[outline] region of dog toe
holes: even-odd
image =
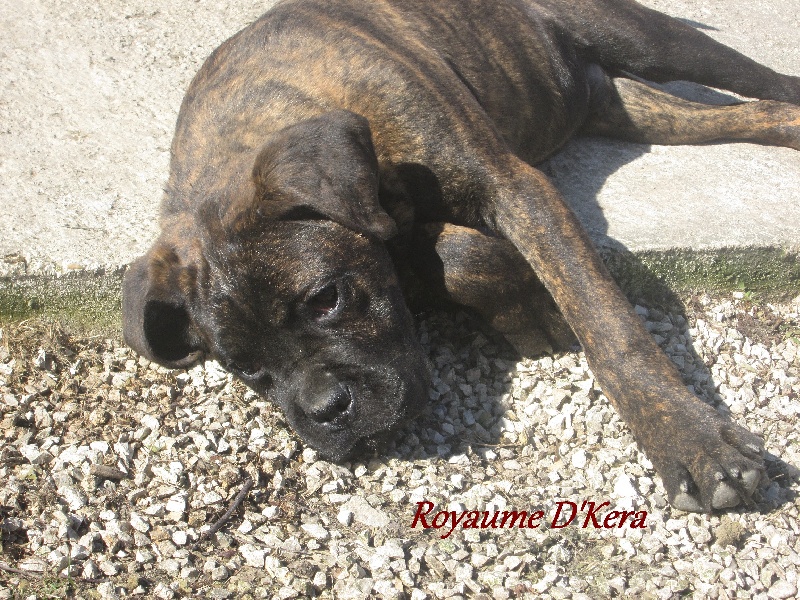
[[[737,506],[740,502],[740,497],[738,492],[732,487],[725,482],[721,482],[714,491],[712,501],[712,507],[715,509],[723,509]]]
[[[687,512],[703,512],[703,507],[693,495],[687,492],[680,492],[671,499],[671,503],[674,508],[680,510]]]

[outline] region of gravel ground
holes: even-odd
[[[420,320],[419,331],[435,369],[427,414],[404,429],[386,453],[360,462],[332,465],[298,442],[276,409],[247,390],[212,363],[187,371],[167,371],[136,356],[118,340],[71,334],[53,324],[28,322],[4,326],[0,340],[0,512],[2,523],[0,598],[94,597],[321,598],[593,598],[619,596],[642,598],[789,598],[797,595],[800,554],[798,415],[800,411],[800,300],[777,306],[735,295],[727,298],[690,297],[683,314],[636,307],[698,394],[766,439],[768,481],[757,495],[757,509],[712,516],[681,513],[667,506],[662,485],[597,386],[581,352],[516,362],[465,315],[431,314]],[[437,505],[426,517],[428,526],[438,511],[543,511],[540,527],[456,528],[411,527],[420,501]],[[611,503],[597,512],[600,529],[583,511],[568,525],[552,520],[560,502],[585,503]],[[220,518],[249,479],[255,484],[218,533],[203,535]],[[606,530],[604,517],[611,508],[647,516]]]

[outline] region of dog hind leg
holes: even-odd
[[[477,311],[492,328],[502,334],[522,356],[530,357],[554,350],[567,350],[577,341],[549,293],[514,246],[505,239],[487,235],[477,230],[446,223],[430,223],[422,226],[416,231],[410,262],[415,272],[434,295]]]
[[[592,111],[581,133],[601,135],[634,142],[671,145],[676,144],[694,144],[718,141],[745,141],[800,149],[800,106],[768,100],[741,103],[727,106],[710,105],[684,100],[638,81],[620,77],[611,79],[606,76],[604,83],[594,86]]]
[[[800,105],[800,77],[781,74],[716,41],[690,25],[629,0],[543,0],[537,3],[547,7],[565,33],[573,39],[580,53],[586,60],[600,64],[609,72],[627,72],[655,82],[684,80],[724,89],[749,97],[777,100]]]

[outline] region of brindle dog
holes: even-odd
[[[124,285],[124,335],[140,354],[169,367],[184,367],[205,356],[213,357],[251,387],[277,401],[302,440],[339,462],[416,414],[426,402],[429,374],[397,273],[409,269],[432,290],[475,310],[525,352],[542,341],[537,324],[554,346],[562,346],[575,333],[599,382],[659,473],[674,507],[697,512],[749,503],[762,474],[762,441],[693,396],[614,283],[581,226],[551,182],[534,166],[555,153],[575,134],[590,133],[657,145],[739,140],[800,148],[800,78],[775,72],[714,41],[688,25],[627,0],[287,0],[220,46],[203,65],[186,94],[177,123],[159,240],[128,271]],[[763,100],[724,107],[689,103],[640,81],[690,80]]]

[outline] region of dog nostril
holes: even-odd
[[[347,412],[351,404],[352,400],[349,390],[345,387],[341,385],[336,385],[310,405],[306,411],[307,415],[316,422],[322,424],[329,423],[334,420],[339,416]]]

